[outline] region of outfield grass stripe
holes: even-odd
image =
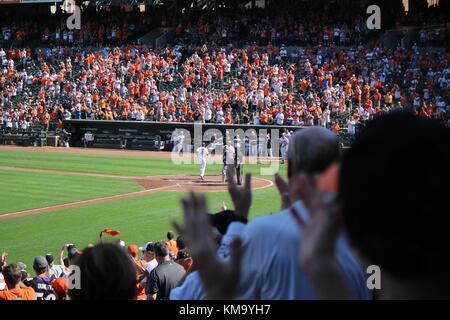
[[[2,204],[0,208],[0,215],[6,213],[20,211],[61,204],[86,200],[143,190],[142,186],[132,180],[111,178],[109,177],[91,177],[79,175],[69,175],[62,173],[32,172],[24,171],[0,169],[0,203]]]

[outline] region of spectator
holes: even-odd
[[[176,257],[178,252],[177,242],[174,239],[174,235],[172,231],[169,231],[167,234],[167,245],[169,252],[170,253],[174,256]]]
[[[60,277],[51,281],[51,284],[54,289],[56,298],[56,300],[67,300],[69,299],[68,294],[68,280],[64,278]]]
[[[0,300],[36,300],[36,295],[34,289],[30,287],[25,286],[22,282],[22,273],[19,266],[16,264],[11,264],[3,268],[2,273],[8,290],[0,290]]]
[[[35,292],[37,300],[55,300],[56,296],[53,288],[50,282],[56,278],[50,274],[49,266],[47,260],[44,256],[39,256],[34,259],[33,266],[36,276],[30,279],[26,279],[24,283],[25,285],[33,288]]]
[[[50,276],[52,276],[56,278],[61,276],[64,273],[63,266],[59,265],[54,265],[54,259],[53,255],[49,253],[45,257],[47,261],[49,266]]]
[[[175,261],[183,267],[187,274],[190,270],[193,264],[193,260],[189,253],[186,243],[183,237],[182,236],[178,236],[176,242],[178,250],[177,256]]]
[[[116,244],[101,243],[84,250],[82,255],[79,255],[74,262],[80,269],[80,288],[69,289],[69,295],[72,300],[132,300],[136,295],[136,271],[134,265],[126,251]]]
[[[148,263],[144,260],[139,259],[139,250],[137,246],[133,244],[128,246],[128,252],[130,255],[132,260],[135,265],[136,269],[136,289],[137,293],[135,299],[136,300],[146,300],[145,289],[145,282],[143,282],[146,278],[148,276],[148,272],[144,267],[144,265]]]
[[[139,248],[143,253],[143,259],[146,263],[142,266],[148,271],[149,274],[158,264],[157,260],[155,259],[154,244],[151,242],[147,242],[144,246]]]
[[[168,300],[170,295],[171,290],[177,286],[185,274],[183,267],[170,259],[168,247],[165,242],[158,242],[154,244],[155,253],[155,257],[158,262],[158,266],[151,272],[148,280],[146,293],[149,300]]]
[[[303,245],[309,249],[302,259],[310,278],[314,279],[312,283],[321,298],[328,298],[330,290],[335,293],[334,298],[345,298],[348,293],[341,271],[333,266],[336,262],[334,252],[336,233],[342,220],[356,250],[367,265],[377,265],[381,270],[381,280],[383,284],[377,295],[379,299],[446,299],[450,297],[447,276],[449,261],[445,254],[450,249],[446,237],[446,225],[441,222],[445,220],[447,204],[445,196],[450,176],[448,165],[450,158],[450,130],[430,119],[417,118],[403,111],[372,120],[356,139],[352,147],[344,155],[341,164],[338,203],[343,214],[343,220],[338,218],[335,201],[329,201],[310,184],[304,183],[299,186],[309,194],[308,206],[314,211],[314,220],[303,226],[311,237],[305,237]],[[425,170],[416,171],[416,163],[422,163],[430,161],[434,164]],[[417,199],[417,190],[421,191],[421,197]],[[309,269],[308,265],[315,265]]]

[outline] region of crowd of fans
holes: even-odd
[[[64,119],[122,120],[174,122],[195,122],[238,124],[269,124],[302,126],[319,125],[331,128],[335,124],[341,127],[351,122],[361,123],[377,115],[394,109],[413,108],[418,115],[448,121],[449,89],[450,72],[448,52],[419,52],[403,49],[389,50],[378,47],[361,46],[342,49],[321,46],[289,51],[283,45],[279,47],[270,45],[262,47],[254,44],[244,49],[229,49],[205,45],[198,47],[178,45],[160,50],[153,50],[144,46],[104,47],[90,50],[64,46],[45,49],[0,49],[2,68],[0,72],[0,115],[5,129],[26,129],[34,123],[41,123],[47,127],[51,121],[61,126]]]
[[[175,242],[173,232],[168,231],[166,241],[148,242],[141,248],[134,244],[126,246],[122,240],[102,243],[95,246],[91,243],[85,250],[80,250],[73,244],[66,244],[62,247],[56,264],[52,254],[34,257],[32,269],[22,262],[7,264],[8,252],[3,252],[1,259],[0,288],[0,300],[37,300],[100,299],[104,296],[114,299],[158,300],[167,300],[171,289],[176,287],[186,272],[190,270],[193,262],[186,247],[185,241],[180,235]],[[115,282],[101,284],[93,280],[101,275],[104,271],[103,267],[118,275],[123,275]],[[74,264],[80,268],[81,278],[75,279]],[[107,265],[111,259],[119,264]],[[76,289],[83,287],[83,293]],[[98,284],[103,287],[99,291]],[[68,289],[73,289],[70,294]]]
[[[351,8],[343,6],[331,6],[325,5],[324,9],[321,3],[316,7],[310,3],[302,2],[294,2],[285,7],[281,4],[269,10],[262,9],[234,10],[226,12],[214,10],[188,13],[181,16],[177,25],[176,32],[178,37],[190,43],[199,44],[217,43],[223,45],[242,46],[246,44],[256,43],[262,46],[271,43],[275,45],[285,44],[298,46],[315,45],[321,44],[326,46],[332,44],[344,46],[360,44],[367,41],[368,30],[358,8]]]
[[[0,110],[1,126],[7,130],[26,130],[38,123],[46,128],[61,127],[63,119],[74,119],[188,122],[200,121],[210,123],[241,124],[268,124],[302,126],[318,125],[352,134],[369,119],[393,109],[413,108],[418,115],[448,121],[448,92],[450,72],[448,52],[382,48],[375,42],[362,43],[361,39],[367,36],[361,17],[345,7],[324,9],[322,15],[317,15],[317,10],[299,1],[296,10],[281,10],[271,15],[263,10],[244,11],[232,14],[210,12],[185,14],[177,28],[178,36],[173,45],[157,50],[145,45],[126,45],[126,36],[145,25],[145,19],[133,13],[119,25],[115,15],[98,22],[94,19],[88,20],[80,31],[65,30],[60,24],[38,28],[30,23],[12,28],[2,24],[3,38],[24,37],[31,32],[41,32],[41,46],[33,48],[22,45],[0,48]],[[243,41],[239,47],[229,47],[235,38]],[[291,12],[302,12],[300,18]],[[308,45],[291,47],[287,44]]]
[[[341,152],[336,136],[323,127],[313,127],[296,132],[290,141],[288,153],[288,183],[278,173],[275,178],[282,206],[280,212],[247,221],[252,202],[251,175],[247,174],[243,186],[238,186],[232,174],[228,172],[228,191],[234,205],[234,211],[225,210],[216,214],[209,214],[204,196],[189,194],[181,203],[185,223],[173,223],[180,236],[175,241],[173,232],[168,232],[166,241],[126,246],[123,241],[105,242],[79,250],[72,244],[66,244],[61,249],[59,265],[55,265],[51,254],[34,258],[32,271],[22,262],[8,263],[6,251],[1,257],[0,300],[44,300],[67,299],[81,300],[112,299],[161,300],[246,299],[400,299],[449,298],[446,229],[446,193],[448,189],[450,154],[450,130],[435,120],[418,117],[408,111],[398,111],[372,119],[356,138],[351,149]],[[369,279],[373,270],[379,270],[373,279]]]

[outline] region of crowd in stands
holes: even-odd
[[[67,20],[68,14],[64,14],[60,12],[54,15],[50,15],[47,6],[43,8],[20,8],[20,11],[13,8],[4,8],[0,22],[0,46],[5,48],[12,47],[21,48],[25,46],[47,47],[48,46],[99,46],[107,44],[119,44],[136,41],[136,38],[145,34],[152,25],[153,14],[143,15],[135,11],[128,12],[123,10],[113,8],[108,11],[103,11],[97,12],[94,8],[83,9],[83,23],[80,24],[81,29],[69,29],[67,25]],[[21,19],[16,17],[23,15],[27,18]]]
[[[229,124],[266,124],[304,126],[319,125],[332,129],[336,134],[343,130],[352,134],[369,119],[394,109],[413,108],[417,115],[448,121],[450,67],[448,52],[423,51],[398,48],[394,50],[385,49],[376,42],[362,41],[368,34],[359,11],[346,7],[326,6],[322,10],[304,2],[297,2],[293,8],[280,6],[272,12],[265,10],[238,11],[234,13],[218,11],[191,11],[180,16],[175,43],[158,50],[149,46],[127,44],[127,36],[151,22],[134,12],[105,16],[102,20],[87,19],[80,31],[68,31],[57,18],[39,28],[35,20],[9,28],[7,19],[2,25],[3,41],[19,37],[25,40],[21,45],[0,47],[0,125],[7,130],[26,130],[38,123],[47,128],[61,127],[64,119],[122,120],[141,121],[222,123]],[[37,33],[41,46],[33,47],[24,45]],[[241,40],[239,47],[229,46],[236,38]]]
[[[355,45],[366,42],[369,32],[362,17],[358,12],[358,8],[350,8],[342,6],[328,6],[324,9],[318,9],[322,4],[317,7],[308,3],[299,1],[286,6],[280,5],[270,10],[258,9],[252,9],[240,11],[231,10],[226,12],[214,10],[188,13],[181,15],[176,30],[177,36],[190,43],[201,44],[217,43],[223,45],[241,46],[253,43],[264,46],[270,43],[277,45],[283,44],[287,45],[304,46],[308,45],[313,46],[320,44],[327,46],[331,44],[343,46]]]
[[[180,201],[185,223],[173,223],[179,235],[175,242],[173,232],[168,232],[166,241],[126,246],[123,241],[103,242],[80,250],[70,243],[61,248],[60,265],[55,265],[51,254],[35,257],[32,272],[23,262],[9,263],[6,251],[1,256],[0,300],[46,300],[63,299],[86,300],[109,299],[131,300],[272,299],[408,299],[450,298],[447,273],[449,264],[446,218],[447,210],[446,196],[450,175],[450,129],[434,120],[417,116],[407,111],[396,111],[373,119],[360,132],[349,150],[341,151],[336,136],[323,127],[313,127],[298,131],[290,139],[288,154],[288,182],[278,174],[274,176],[282,207],[280,212],[247,221],[252,202],[251,175],[247,173],[244,185],[238,186],[232,174],[228,171],[228,189],[235,211],[224,210],[216,214],[208,214],[205,196],[190,194]],[[368,278],[374,270],[379,270],[375,277]]]
[[[289,52],[284,46],[271,45],[260,47],[256,44],[243,49],[225,49],[218,46],[186,46],[182,45],[156,50],[141,46],[104,47],[90,50],[63,46],[44,49],[0,49],[1,68],[0,73],[0,114],[3,126],[8,129],[25,129],[37,121],[47,127],[51,121],[61,126],[63,119],[119,120],[175,122],[188,122],[201,121],[209,123],[242,124],[269,124],[302,126],[319,125],[331,128],[335,125],[342,127],[352,126],[394,109],[413,108],[418,115],[448,121],[449,89],[450,72],[448,52],[431,52],[417,53],[411,50],[399,49],[393,51],[377,47],[362,46],[340,49],[333,47],[310,47]]]

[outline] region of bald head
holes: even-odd
[[[312,127],[306,129],[300,130],[295,133],[290,140],[288,152],[288,160],[289,164],[288,169],[288,173],[289,177],[295,174],[304,173],[312,175],[313,174],[321,173],[327,169],[331,164],[339,159],[340,151],[339,144],[336,136],[331,131],[321,127]]]

